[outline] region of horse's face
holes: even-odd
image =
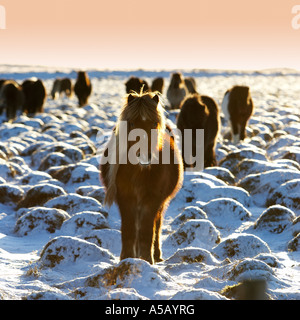
[[[154,121],[149,120],[141,117],[139,117],[134,120],[128,121],[128,133],[129,139],[128,143],[129,151],[132,146],[133,152],[129,156],[135,157],[134,162],[144,166],[150,165],[155,153],[158,149],[159,133],[159,123]],[[132,137],[134,141],[130,141]]]

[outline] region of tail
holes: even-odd
[[[116,199],[117,189],[116,185],[116,181],[117,173],[119,168],[119,164],[118,163],[114,163],[114,158],[116,155],[116,160],[118,156],[118,141],[116,141],[115,134],[113,133],[110,140],[109,141],[107,147],[108,151],[108,163],[110,164],[108,169],[107,176],[106,181],[107,179],[107,188],[105,198],[103,203],[109,207],[110,207]],[[111,153],[109,153],[110,150]]]
[[[108,188],[106,192],[105,198],[104,201],[104,205],[108,205],[106,206],[111,207],[116,198],[116,192],[117,190],[115,184],[111,184]]]

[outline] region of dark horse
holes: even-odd
[[[162,77],[158,77],[154,79],[153,80],[151,86],[151,91],[153,92],[157,91],[162,94],[163,93],[164,83],[164,79]]]
[[[73,89],[71,79],[67,78],[62,78],[64,79],[57,79],[54,81],[51,93],[52,99],[54,100],[60,95],[64,93],[67,97],[71,97]]]
[[[183,101],[177,122],[177,128],[181,131],[182,137],[182,154],[190,157],[191,156],[195,157],[196,153],[199,152],[204,151],[204,167],[208,167],[217,165],[215,154],[215,147],[220,125],[219,110],[215,101],[211,98],[207,96],[202,96],[198,94],[194,94],[189,96]],[[204,150],[196,150],[196,129],[204,129]],[[185,144],[185,129],[192,129],[192,139],[189,150]],[[192,166],[184,161],[185,168]]]
[[[29,116],[33,116],[37,113],[39,113],[43,112],[43,108],[46,98],[47,94],[46,89],[41,79],[28,79],[23,82],[22,85],[23,92],[25,97],[25,101],[23,107],[23,112],[24,112]]]
[[[22,109],[24,102],[24,94],[21,86],[16,82],[12,80],[8,80],[6,81],[1,81],[0,98],[0,113],[1,115],[4,110],[6,110],[6,115],[7,121],[11,121],[15,119],[17,115],[18,115],[22,113]]]
[[[140,92],[140,91],[143,87],[143,92],[149,91],[149,86],[147,82],[147,81],[144,80],[137,77],[132,76],[126,81],[125,85],[126,89],[126,93],[136,92]]]
[[[163,214],[171,200],[181,187],[183,179],[183,166],[181,156],[172,136],[166,129],[164,109],[156,93],[133,93],[128,95],[127,102],[123,108],[112,136],[103,155],[100,169],[102,181],[106,188],[106,194],[105,203],[110,206],[114,202],[118,205],[121,216],[122,249],[120,259],[130,258],[140,258],[152,263],[162,261],[160,236]],[[152,148],[142,149],[134,149],[134,142],[128,140],[128,146],[124,147],[120,125],[126,124],[125,139],[130,140],[128,135],[133,133],[136,128],[144,133],[140,140],[146,137]],[[162,154],[168,149],[170,161],[162,161]],[[115,164],[102,162],[104,157],[113,159],[115,155]],[[109,150],[110,146],[116,146],[110,154]],[[122,156],[128,160],[120,163]],[[155,138],[150,134],[156,132]],[[153,158],[157,158],[154,164]],[[133,159],[129,159],[132,155]]]
[[[226,91],[222,103],[222,110],[226,119],[230,122],[231,126],[232,135],[232,139],[235,144],[239,143],[240,140],[244,140],[246,137],[246,127],[249,120],[253,112],[254,108],[253,102],[251,97],[250,90],[248,86],[236,86]]]
[[[92,90],[92,86],[89,78],[86,72],[82,71],[79,71],[77,75],[77,79],[74,88],[75,95],[76,95],[79,101],[79,106],[83,106],[87,104],[88,102],[89,97],[91,94]]]

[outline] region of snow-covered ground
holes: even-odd
[[[195,76],[199,93],[213,97],[220,105],[225,91],[235,84],[249,85],[256,109],[247,129],[248,137],[243,143],[235,145],[223,138],[228,128],[224,121],[217,148],[218,166],[186,176],[182,188],[167,210],[163,226],[163,262],[153,265],[138,259],[119,260],[121,244],[120,219],[116,205],[109,210],[103,206],[104,191],[99,180],[99,156],[117,118],[125,93],[124,83],[130,75],[140,76],[150,82],[154,77],[163,76],[165,80],[165,92],[169,82],[170,71],[107,71],[89,71],[93,86],[93,93],[88,106],[77,108],[77,98],[47,99],[44,113],[31,118],[19,116],[13,124],[0,121],[0,299],[193,299],[233,299],[238,297],[236,286],[246,280],[262,280],[266,282],[268,297],[272,299],[300,299],[300,246],[299,242],[300,216],[300,74],[290,70],[271,70],[263,72],[183,71],[184,75]],[[34,76],[42,78],[49,92],[56,77],[68,76],[75,80],[76,72],[67,69],[57,72],[54,68],[0,66],[0,78],[11,78],[21,81]],[[174,123],[176,112],[169,112],[168,117]]]

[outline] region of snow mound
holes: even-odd
[[[225,297],[215,292],[212,292],[208,290],[204,289],[188,289],[186,290],[180,291],[173,296],[170,300],[227,300]]]
[[[96,245],[81,239],[73,237],[63,236],[59,236],[61,237],[56,237],[48,242],[43,249],[40,255],[39,265],[40,264],[42,268],[53,268],[57,266],[63,266],[65,267],[70,266],[75,263],[79,264],[83,262],[100,262],[113,263],[114,258],[107,250],[103,249]]]
[[[5,203],[18,204],[23,198],[25,193],[24,192],[22,188],[12,185],[7,184],[3,184],[1,185],[0,186],[0,203]]]
[[[220,242],[220,233],[213,224],[213,223],[207,220],[203,219],[194,219],[187,221],[183,224],[172,234],[168,236],[163,245],[178,248],[183,248],[192,246],[206,249],[210,249],[218,243]]]
[[[105,288],[108,290],[119,288],[134,288],[138,294],[143,295],[141,294],[146,288],[149,293],[150,298],[155,299],[162,298],[156,293],[160,290],[172,290],[176,285],[171,277],[165,272],[143,260],[129,258],[121,261],[118,265],[107,268],[89,277],[85,280],[84,287]]]
[[[300,179],[296,179],[288,181],[282,184],[274,190],[272,194],[270,194],[267,200],[267,205],[269,206],[275,204],[280,204],[298,212],[300,212],[300,192],[299,194],[300,186]]]
[[[61,234],[67,235],[70,236],[75,236],[92,230],[99,229],[108,228],[108,224],[106,219],[103,214],[102,214],[98,212],[86,211],[82,211],[84,212],[77,213],[71,217],[71,218],[64,222],[61,228]]]
[[[230,229],[235,228],[239,225],[244,221],[249,221],[251,214],[244,206],[237,201],[233,199],[229,198],[219,198],[210,201],[202,207],[203,211],[207,214],[208,219],[213,222],[213,223],[217,228],[222,229],[228,228]]]
[[[85,240],[93,243],[103,248],[108,250],[117,257],[119,257],[121,252],[121,233],[119,230],[113,229],[100,229],[96,228],[80,236]]]
[[[269,196],[276,188],[282,184],[292,180],[300,178],[300,172],[294,170],[286,169],[277,169],[261,173],[255,174],[251,174],[242,179],[238,182],[238,186],[243,188],[250,192],[253,197],[253,201],[260,206],[265,206],[267,200]]]
[[[53,199],[45,203],[45,207],[53,208],[62,209],[66,211],[71,215],[73,215],[77,213],[82,212],[86,210],[86,208],[89,208],[89,211],[92,211],[101,213],[107,216],[107,212],[104,210],[102,205],[95,199],[94,198],[81,196],[77,194],[70,193],[70,194],[60,196]]]
[[[196,206],[189,206],[185,208],[184,208],[182,212],[177,216],[174,219],[171,224],[173,228],[174,227],[178,227],[181,224],[189,220],[196,219],[207,219],[207,215],[206,214],[200,207]]]
[[[295,219],[295,215],[294,212],[280,205],[273,205],[266,209],[259,217],[256,221],[254,225],[254,229],[266,231],[277,234],[282,232],[285,229],[292,224],[294,219]]]
[[[169,258],[165,261],[168,264],[172,264],[191,263],[204,263],[210,265],[217,265],[219,262],[209,251],[204,249],[191,247],[187,247],[189,248],[179,249]]]
[[[28,208],[28,207],[41,206],[46,202],[51,199],[55,198],[62,195],[67,195],[63,188],[48,183],[44,183],[31,187],[29,190],[28,189],[24,198],[18,205],[19,208],[25,207]]]
[[[247,234],[234,234],[219,243],[217,246],[213,248],[213,252],[218,258],[223,259],[227,258],[237,260],[245,258],[250,258],[255,256],[261,253],[271,253],[269,246],[262,240],[258,237],[253,235]]]
[[[71,217],[64,211],[59,209],[52,209],[41,207],[34,207],[23,213],[18,219],[15,226],[15,233],[21,236],[26,236],[31,232],[37,233],[45,230],[50,233],[54,233],[58,228],[59,230],[64,221]]]

